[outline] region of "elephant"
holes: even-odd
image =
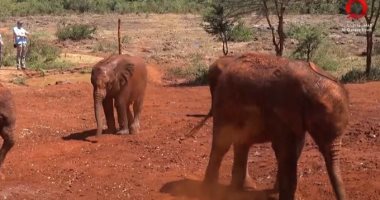
[[[0,85],[0,134],[3,139],[3,142],[2,146],[0,150],[0,169],[5,159],[7,154],[11,149],[14,145],[15,143],[13,135],[14,130],[16,121],[15,115],[15,111],[13,99],[11,92],[5,87],[1,84]]]
[[[146,65],[143,59],[138,57],[126,55],[113,55],[100,61],[93,67],[91,75],[91,82],[93,86],[94,112],[97,124],[97,136],[101,135],[103,130],[103,121],[100,115],[102,108],[103,108],[107,124],[107,132],[114,133],[116,132],[114,113],[114,105],[116,109],[119,126],[118,134],[129,134],[138,133],[140,125],[140,117],[143,105],[144,98],[147,85],[147,70]],[[133,103],[133,115],[130,107]]]
[[[297,165],[304,143],[306,132],[308,132],[317,145],[324,159],[330,181],[337,199],[342,200],[346,199],[343,183],[341,176],[338,157],[341,144],[341,137],[345,131],[348,123],[348,106],[349,102],[348,93],[342,84],[329,74],[310,62],[291,60],[275,56],[250,52],[242,55],[233,60],[220,74],[213,95],[212,105],[213,127],[212,145],[208,164],[203,182],[206,188],[212,187],[218,180],[220,166],[224,156],[233,144],[234,156],[231,185],[236,190],[242,189],[246,176],[248,152],[251,145],[259,143],[271,142],[277,162],[277,180],[280,200],[294,199],[297,182]]]

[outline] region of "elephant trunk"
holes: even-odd
[[[97,130],[96,135],[101,135],[103,130],[103,121],[101,117],[101,111],[103,110],[103,106],[102,102],[104,98],[99,94],[95,92],[94,93],[94,106],[95,116],[97,124]]]

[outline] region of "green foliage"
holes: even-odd
[[[312,58],[316,50],[317,50],[323,39],[323,32],[322,32],[320,27],[314,26],[305,25],[297,26],[291,25],[287,33],[288,37],[298,40],[299,44],[297,46],[295,51],[293,52],[292,57],[293,57],[297,59],[304,59],[308,61]]]
[[[203,15],[203,21],[205,22],[203,25],[204,30],[208,33],[215,36],[220,40],[223,42],[223,51],[224,55],[228,55],[228,42],[230,39],[230,33],[232,32],[233,26],[233,19],[229,18],[226,11],[225,7],[221,4],[212,4],[210,9]]]
[[[85,39],[91,39],[93,34],[96,32],[96,27],[88,24],[73,24],[71,25],[60,25],[57,30],[56,35],[59,40],[66,40],[71,39],[69,40],[77,41]]]
[[[27,47],[26,64],[28,68],[37,70],[44,69],[60,69],[65,68],[71,63],[64,62],[59,59],[59,56],[61,52],[59,48],[52,44],[47,41],[43,40],[35,36],[30,39]],[[3,66],[16,66],[16,50],[11,42],[6,42],[3,57]],[[11,36],[6,35],[4,39],[6,41],[12,41]]]
[[[69,64],[69,63],[59,60],[59,56],[61,52],[59,48],[52,44],[39,38],[34,37],[30,41],[28,48],[27,55],[27,64],[29,68],[34,69],[59,69],[66,68]]]
[[[231,41],[238,42],[246,42],[252,40],[254,35],[252,29],[251,29],[244,24],[244,22],[239,21],[237,25],[233,27],[229,34],[230,36],[229,40]]]
[[[22,16],[48,14],[60,14],[67,13],[67,11],[82,13],[86,12],[101,13],[107,13],[111,12],[124,13],[150,12],[155,13],[189,13],[200,12],[205,6],[205,4],[210,0],[0,0],[0,17],[5,16]]]
[[[350,71],[341,77],[341,81],[344,83],[360,83],[368,81],[380,81],[380,68],[373,68],[370,72],[369,76],[367,78],[365,71],[360,70],[358,69],[354,69]]]
[[[323,69],[329,71],[335,71],[339,69],[341,67],[342,59],[347,56],[345,52],[332,42],[328,40],[326,40],[321,43],[319,48],[316,51],[312,59],[311,60]]]
[[[190,66],[186,67],[187,68],[181,67],[173,67],[168,69],[166,73],[167,73],[167,76],[177,78],[182,78],[187,80],[187,84],[196,85],[202,85],[207,84],[208,80],[208,67],[206,63],[203,60],[201,56],[197,54],[192,57]]]

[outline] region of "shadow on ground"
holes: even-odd
[[[218,184],[211,189],[205,189],[201,181],[192,180],[188,179],[185,179],[166,183],[160,190],[161,193],[165,193],[177,197],[183,197],[200,199],[205,200],[265,200],[271,200],[275,199],[270,194],[267,190],[259,191],[254,190],[248,191],[234,191],[227,186],[222,185]]]
[[[207,116],[209,115],[206,114],[186,114],[186,117],[203,118]]]
[[[89,140],[88,137],[95,136],[96,134],[96,129],[91,129],[93,130],[89,130],[81,132],[73,133],[67,136],[62,137],[62,139],[67,141],[68,140],[77,140],[89,142],[93,143],[97,143],[97,141],[95,140]]]

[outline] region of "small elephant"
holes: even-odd
[[[144,60],[138,57],[126,55],[113,55],[99,62],[93,67],[91,77],[91,82],[93,86],[94,110],[97,123],[97,135],[101,135],[103,130],[102,120],[100,114],[103,107],[108,129],[107,131],[112,133],[116,132],[114,113],[114,104],[117,112],[119,127],[117,134],[130,134],[137,133],[139,130],[140,124],[139,120],[143,105],[143,102],[147,85],[147,69]],[[133,115],[130,107],[133,103]]]
[[[15,111],[13,99],[10,91],[2,85],[0,83],[0,134],[4,141],[2,146],[0,150],[0,167],[1,167],[9,150],[14,146],[15,142],[13,137],[13,133],[16,121],[15,116],[14,109]]]
[[[327,171],[337,199],[341,200],[345,199],[345,193],[340,171],[338,157],[341,144],[341,136],[344,132],[348,123],[348,94],[344,87],[333,77],[319,68],[314,64],[301,61],[293,61],[279,57],[255,53],[247,53],[238,57],[223,70],[218,79],[213,96],[212,114],[213,118],[213,138],[209,162],[206,171],[204,182],[205,186],[212,186],[217,182],[221,161],[232,144],[234,149],[234,159],[231,184],[234,189],[242,189],[246,176],[248,152],[251,145],[257,143],[272,142],[278,165],[277,177],[280,200],[290,200],[294,198],[297,182],[297,163],[303,147],[306,131],[310,134],[317,145],[325,160]]]

